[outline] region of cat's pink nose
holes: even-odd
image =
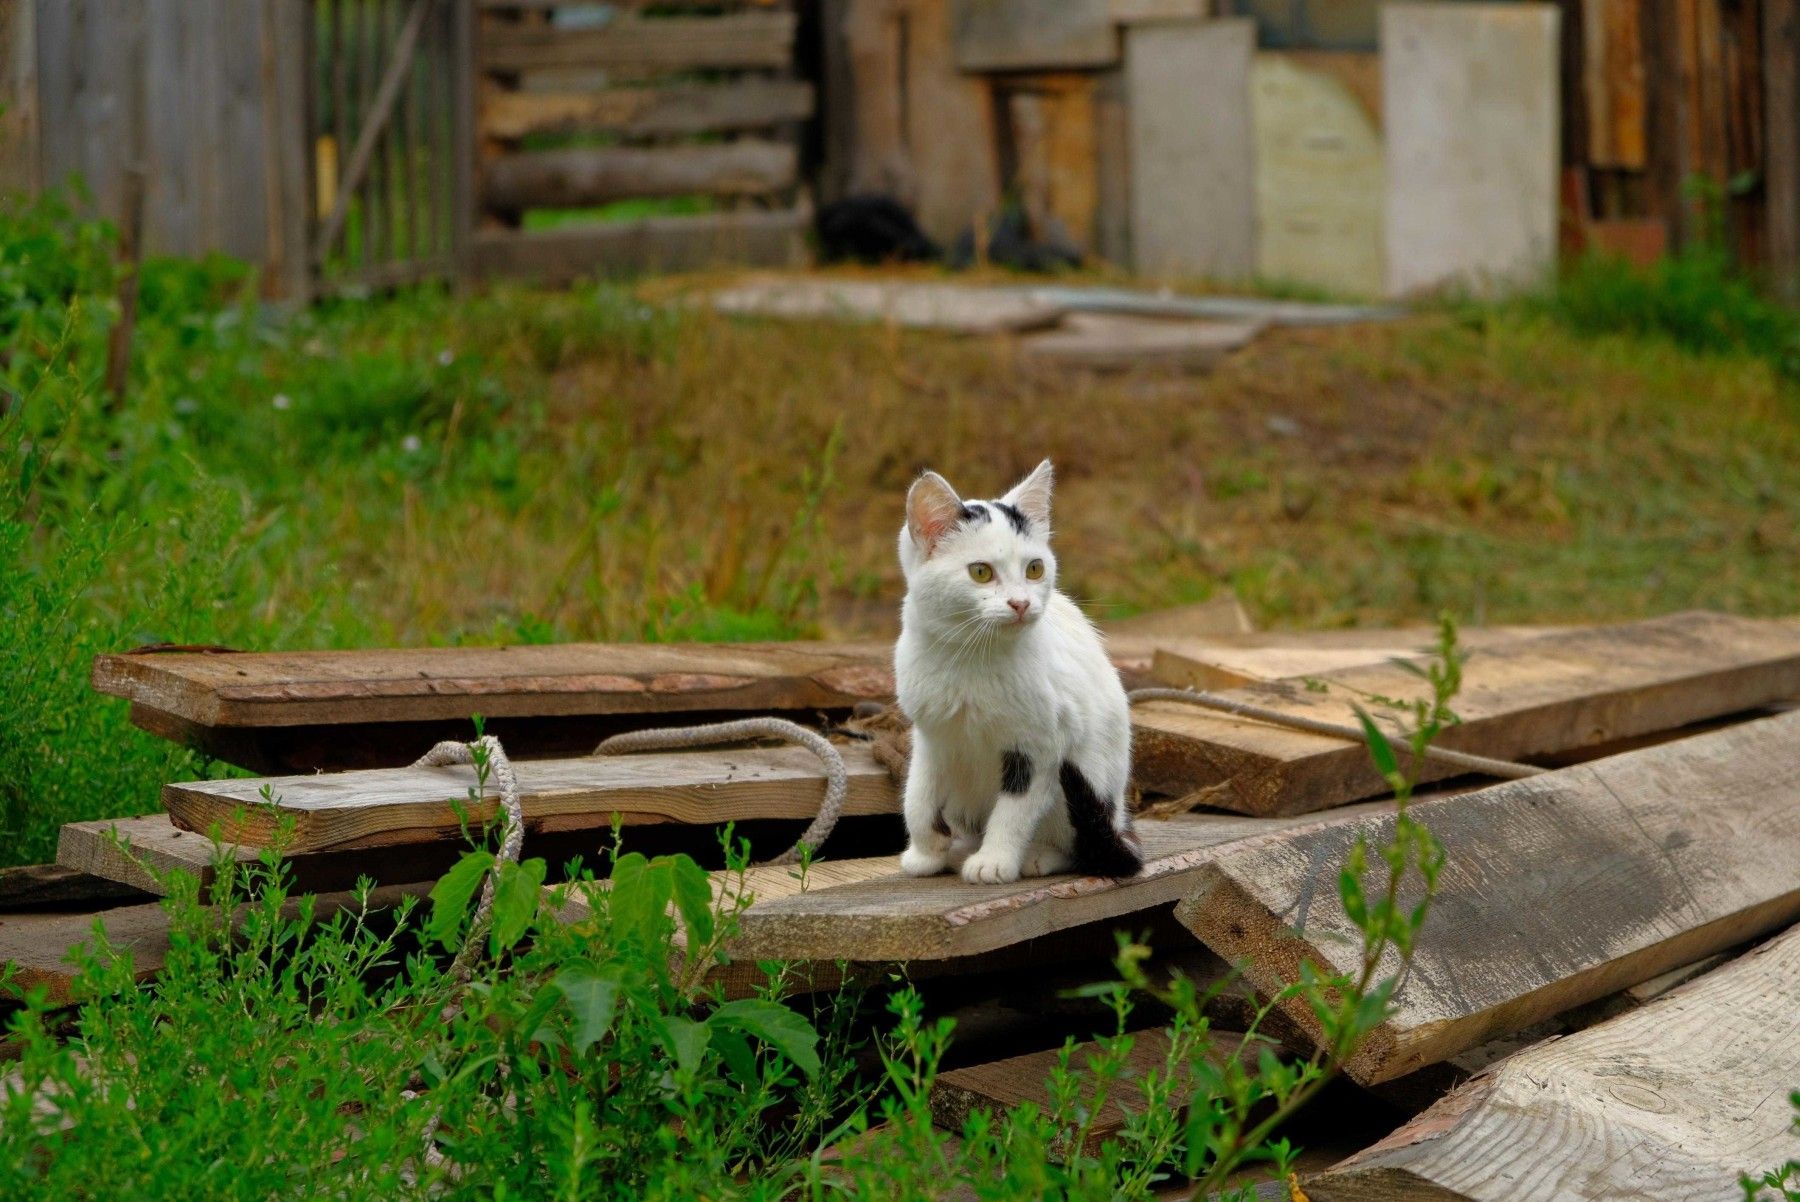
[[[1010,608],[1021,618],[1028,612],[1031,603],[1029,599],[1009,599],[1008,603]]]

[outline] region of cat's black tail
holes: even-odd
[[[1074,837],[1073,853],[1074,871],[1087,875],[1120,878],[1135,876],[1143,867],[1141,847],[1129,828],[1119,831],[1113,824],[1110,804],[1096,794],[1091,784],[1075,764],[1065,760],[1061,765],[1059,777]]]

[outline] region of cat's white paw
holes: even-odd
[[[977,851],[964,861],[961,872],[965,882],[977,884],[1008,883],[1018,880],[1020,876],[1020,866],[1017,861],[983,851]]]
[[[948,863],[948,858],[946,854],[932,852],[916,847],[908,847],[900,856],[900,865],[903,872],[912,876],[930,876],[943,872]]]

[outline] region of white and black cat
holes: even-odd
[[[1002,882],[1067,871],[1114,877],[1133,876],[1143,865],[1125,798],[1130,766],[1130,730],[1127,698],[1097,632],[1075,604],[1055,589],[1056,561],[1050,547],[1052,468],[1048,459],[1000,500],[963,502],[943,477],[928,471],[911,486],[898,549],[907,585],[896,657],[898,700],[915,728],[903,808],[910,841],[900,863],[911,875],[931,875],[949,868],[956,853],[978,843],[960,864],[969,882]]]

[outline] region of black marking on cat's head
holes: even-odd
[[[1019,535],[1024,535],[1028,532],[1029,521],[1024,513],[1016,507],[1003,501],[995,501],[992,505],[1005,516]]]
[[[1031,760],[1023,753],[1017,750],[1008,750],[1003,754],[1001,767],[1002,773],[1001,787],[1003,792],[1016,795],[1023,794],[1029,789],[1033,774],[1033,766]]]
[[[992,517],[982,502],[970,502],[962,505],[960,512],[960,521],[965,524],[985,524]]]

